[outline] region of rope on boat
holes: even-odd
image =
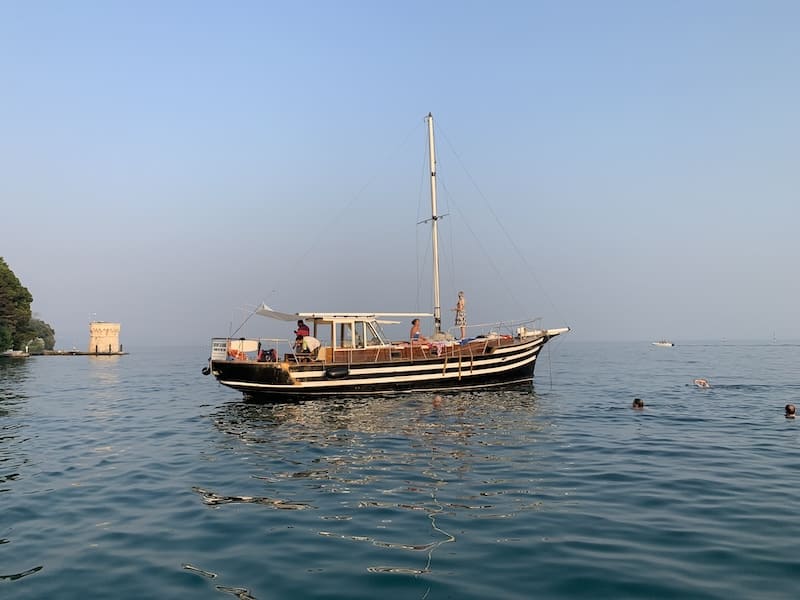
[[[252,311],[233,333],[231,333],[229,337],[232,338],[236,335],[249,320],[256,312],[258,309],[258,307]]]
[[[552,368],[551,357],[551,353],[549,348],[544,348],[547,350],[548,362],[548,366],[550,385],[551,391],[553,388]]]

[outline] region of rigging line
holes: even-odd
[[[341,209],[334,212],[329,218],[321,220],[317,235],[311,236],[311,243],[304,248],[304,252],[297,254],[295,259],[290,268],[288,273],[295,273],[297,267],[307,259],[324,241],[321,234],[339,223],[345,215],[351,214],[349,209],[378,178],[378,174],[376,170],[367,181],[345,204]],[[418,125],[416,127],[409,130],[402,142],[391,150],[383,161],[385,163],[389,163],[391,158],[399,154],[399,150],[407,144],[412,135],[415,135],[417,131],[422,126]]]
[[[258,308],[257,306],[245,319],[233,333],[231,333],[229,337],[231,337],[231,338],[236,335],[249,320],[256,312]]]
[[[514,302],[521,307],[523,306],[514,294],[513,288],[507,283],[501,272],[482,243],[481,239],[473,229],[466,218],[466,215],[459,209],[458,204],[454,202],[453,204],[456,210],[461,217],[464,224],[474,239],[478,247],[483,254],[485,259],[499,279],[504,282],[508,292]],[[445,184],[442,181],[441,185],[446,188]]]
[[[419,302],[421,302],[420,295],[423,290],[427,290],[431,286],[422,284],[422,277],[428,275],[428,272],[421,273],[419,265],[422,264],[428,264],[430,261],[430,242],[425,247],[425,251],[422,257],[418,262],[418,267],[417,296],[418,301],[417,310],[420,310]],[[428,297],[425,301],[427,306],[432,306],[432,298]]]
[[[500,220],[483,192],[466,167],[460,156],[444,131],[439,126],[440,135],[444,138],[463,170],[485,204],[503,233],[537,285],[541,289],[543,294],[553,310],[557,313],[562,321],[566,322],[563,318],[547,292],[547,288],[543,285],[536,275],[534,270],[508,232]]]
[[[451,202],[461,217],[462,221],[474,239],[478,247],[499,281],[503,283],[510,298],[515,305],[521,310],[524,308],[524,304],[518,299],[514,292],[514,287],[510,285],[493,260],[490,253],[485,248],[480,238],[472,228],[463,211],[459,210],[458,205],[455,201],[453,195],[449,192],[445,179],[440,177],[440,185],[443,191],[443,196]],[[452,268],[455,272],[454,262],[455,250],[451,247],[451,260],[453,264]],[[447,142],[450,149],[455,153],[452,145],[444,134],[442,135]],[[466,171],[463,164],[459,163],[462,169]],[[455,289],[455,280],[452,283]],[[453,242],[451,236],[451,246]]]
[[[527,324],[531,324],[535,326],[536,322],[542,321],[542,317],[536,317],[534,318],[527,318],[511,320],[503,320],[481,323],[466,326],[470,329],[474,328],[479,329],[483,329],[491,327],[495,327],[501,329],[511,330],[520,325]]]
[[[557,339],[553,340],[552,338],[550,339],[543,350],[543,351],[547,353],[548,363],[548,371],[549,381],[551,392],[553,389],[553,381],[552,358],[553,354],[563,341],[560,335]]]
[[[449,191],[445,178],[443,178],[441,184],[443,191],[442,195],[448,203],[448,207],[453,206],[453,210],[460,216],[461,220],[477,243],[478,248],[480,249],[485,258],[489,261],[490,265],[500,279],[503,280],[498,270],[492,263],[491,257],[484,247],[482,246],[481,241],[477,234],[471,227],[464,212],[460,210],[454,196]],[[448,239],[450,246],[450,253],[448,258],[450,269],[450,284],[453,291],[462,288],[456,282],[457,271],[456,258],[457,254],[454,227],[447,228]],[[514,291],[509,291],[512,295]]]
[[[449,253],[447,253],[446,258],[448,265],[447,273],[451,290],[455,290],[460,287],[456,284],[457,277],[455,258],[456,254],[454,236],[452,227],[446,227],[443,233],[446,237],[449,245]],[[450,207],[451,195],[446,185],[445,181],[441,180],[440,186],[442,191],[441,196],[446,212],[441,217],[449,216],[450,212]],[[436,177],[439,177],[438,172]]]
[[[456,249],[455,240],[452,226],[444,229],[445,230],[450,249],[447,259],[449,264],[449,282],[451,289],[451,297],[456,295],[456,291],[462,287],[457,284],[457,276],[458,276],[456,263],[455,259],[456,255]],[[444,194],[445,198],[450,194]],[[448,210],[449,208],[449,201],[448,203]]]

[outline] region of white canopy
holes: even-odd
[[[283,321],[291,322],[300,319],[345,319],[349,318],[360,319],[375,319],[388,316],[395,317],[428,317],[433,316],[429,313],[412,313],[398,312],[378,313],[374,312],[370,313],[354,312],[332,312],[328,313],[322,312],[294,313],[287,313],[275,310],[264,303],[254,312],[259,315]]]
[[[296,321],[299,317],[299,315],[286,313],[274,310],[268,306],[264,302],[255,312],[259,315],[275,319],[285,321]]]

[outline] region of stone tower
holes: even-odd
[[[90,335],[88,352],[93,354],[97,353],[102,354],[121,353],[122,347],[119,341],[120,323],[116,323],[97,321],[90,322]]]

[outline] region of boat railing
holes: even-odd
[[[295,341],[285,338],[241,338],[212,338],[211,360],[263,362],[289,362],[298,363],[319,360],[324,362],[328,354],[328,346],[322,345],[313,352],[298,352],[295,347]]]
[[[276,362],[281,354],[288,355],[292,354],[294,350],[292,342],[285,338],[212,338],[211,360],[234,360],[268,362]],[[282,347],[285,343],[286,352]]]
[[[518,320],[490,322],[471,325],[466,326],[468,338],[475,338],[481,336],[489,336],[494,335],[518,337],[522,334],[531,335],[531,334],[544,331],[541,327],[542,317],[531,318]],[[453,336],[461,331],[459,326],[452,326],[446,331]]]

